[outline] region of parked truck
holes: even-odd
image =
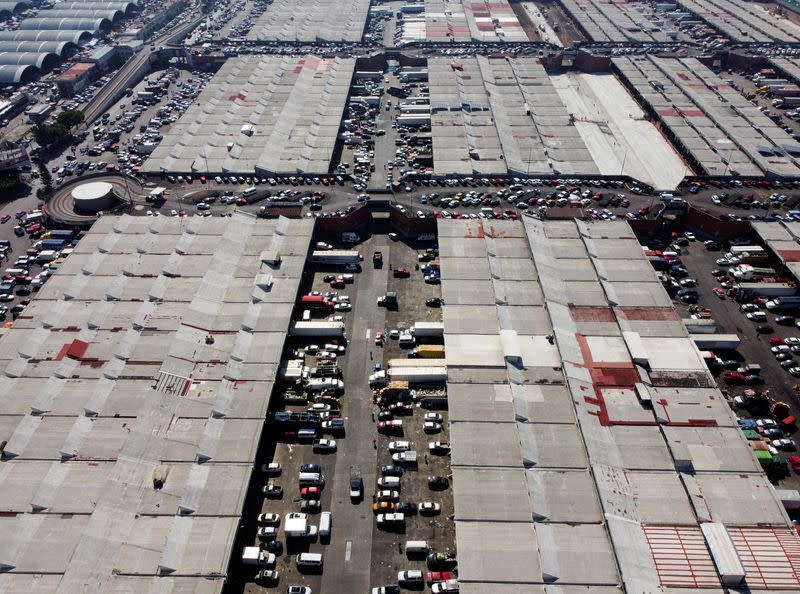
[[[421,345],[413,349],[408,351],[408,358],[424,358],[443,359],[445,355],[445,349],[444,345]]]
[[[750,264],[741,264],[731,271],[732,276],[737,280],[750,280],[759,279],[767,276],[771,276],[777,274],[773,268],[755,267]]]
[[[691,334],[690,336],[699,350],[703,351],[708,350],[712,351],[719,350],[734,350],[738,348],[741,341],[738,335],[734,334]]]
[[[766,302],[766,308],[770,311],[785,311],[794,310],[800,308],[800,296],[794,295],[792,296],[781,296]]]
[[[275,555],[262,550],[257,546],[247,546],[249,547],[244,547],[242,555],[242,564],[259,565],[268,565],[272,559],[274,563]]]
[[[321,295],[303,295],[300,300],[300,305],[305,309],[333,309],[335,303]]]
[[[792,283],[742,282],[735,287],[733,292],[737,301],[746,301],[758,296],[769,297],[795,296],[797,292],[797,287]]]
[[[309,524],[306,513],[293,512],[286,514],[284,524],[284,532],[287,538],[314,538],[317,534],[317,527]]]
[[[294,321],[290,328],[290,336],[327,337],[343,337],[345,328],[343,322],[321,321]]]
[[[342,242],[355,243],[361,240],[359,235],[353,232],[342,232]]]
[[[390,291],[384,295],[377,298],[377,305],[387,307],[393,307],[397,305],[397,292]]]
[[[310,258],[310,262],[320,264],[346,265],[349,264],[358,264],[361,258],[358,251],[346,250],[314,250]]]
[[[422,321],[420,322],[416,322],[411,331],[414,336],[418,338],[421,337],[443,337],[443,322],[432,322]]]

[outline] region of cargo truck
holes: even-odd
[[[344,322],[318,321],[297,321],[292,323],[290,330],[290,336],[327,337],[344,337]]]
[[[36,243],[33,248],[44,250],[60,250],[65,247],[65,240],[61,239],[46,239]]]
[[[333,309],[335,303],[321,295],[305,295],[301,297],[300,303],[302,307],[309,309]]]
[[[408,351],[408,358],[428,358],[443,359],[445,355],[445,350],[444,345],[421,345],[416,348]]]
[[[310,262],[320,264],[331,264],[336,265],[357,264],[360,262],[360,255],[358,251],[344,250],[314,250],[310,258]]]
[[[755,267],[749,264],[741,264],[731,271],[733,277],[738,280],[749,280],[758,279],[767,276],[771,276],[777,274],[775,270],[771,268],[759,267]]]
[[[785,311],[800,308],[800,296],[795,295],[793,296],[783,296],[777,297],[773,300],[766,302],[766,308],[770,311]]]
[[[388,292],[382,296],[377,298],[377,306],[383,306],[388,308],[397,307],[397,292]]]
[[[721,334],[715,335],[704,334],[698,335],[694,334],[690,334],[690,338],[692,339],[699,350],[736,350],[739,346],[741,341],[737,334]]]
[[[275,561],[275,555],[262,550],[257,546],[251,546],[247,547],[244,547],[242,555],[242,564],[261,565],[267,565]]]
[[[285,515],[284,532],[287,538],[314,538],[317,534],[317,527],[309,524],[306,514],[304,513],[293,512]]]
[[[739,301],[746,301],[756,296],[773,297],[794,296],[797,292],[797,287],[792,283],[776,283],[754,282],[748,283],[741,283],[734,287],[735,298]]]
[[[443,337],[443,322],[417,322],[412,328],[411,333],[416,337]]]

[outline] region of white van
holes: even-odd
[[[399,337],[399,347],[415,346],[415,339],[413,335],[407,332],[402,332]]]
[[[311,553],[306,552],[296,555],[296,564],[298,568],[315,568],[322,567],[323,563],[323,556],[319,553]]]
[[[426,541],[407,541],[405,546],[405,550],[406,554],[427,554],[429,550],[429,547]]]
[[[242,196],[245,197],[251,196],[255,194],[257,190],[254,186],[252,186],[247,188],[242,191]]]
[[[322,486],[325,482],[325,478],[322,474],[314,472],[301,472],[299,475],[299,484],[303,485]]]
[[[319,532],[319,537],[326,538],[330,536],[331,526],[332,519],[331,512],[327,511],[320,514]]]

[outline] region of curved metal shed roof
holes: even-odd
[[[0,12],[18,13],[31,7],[30,3],[22,1],[17,2],[15,1],[0,1]]]
[[[39,74],[39,70],[35,66],[29,65],[0,65],[0,84],[20,84],[25,83],[33,79]]]
[[[120,0],[112,1],[105,1],[105,0],[94,2],[87,0],[75,0],[58,3],[54,6],[53,10],[73,9],[78,10],[120,10],[128,14],[139,12],[137,3]]]
[[[0,32],[0,41],[68,41],[77,44],[85,43],[92,38],[92,33],[84,30],[19,30]]]
[[[21,52],[44,53],[54,53],[63,57],[69,52],[78,48],[76,44],[69,41],[29,41],[31,40],[15,41],[0,39],[0,52]]]
[[[40,12],[38,16],[46,18],[69,18],[92,19],[99,19],[104,18],[115,23],[127,17],[125,12],[117,9],[82,9],[54,9]]]
[[[0,52],[0,65],[32,65],[43,71],[49,71],[61,62],[61,58],[58,54],[52,53],[16,52]]]
[[[30,19],[25,19],[20,22],[19,30],[72,30],[87,31],[91,33],[95,33],[101,30],[110,30],[113,24],[108,19],[102,18],[97,19],[87,18],[32,18]]]

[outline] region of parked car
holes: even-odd
[[[449,480],[443,476],[429,476],[427,480],[429,488],[437,490],[442,490],[448,488],[449,484]]]

